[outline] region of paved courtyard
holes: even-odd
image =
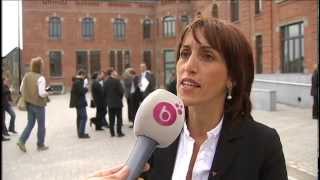
[[[69,94],[52,96],[46,110],[46,124],[47,130],[46,139],[46,143],[49,147],[49,151],[39,152],[36,149],[36,125],[26,145],[28,153],[23,153],[17,148],[16,143],[19,135],[11,134],[11,141],[2,142],[2,178],[5,180],[49,180],[53,179],[58,180],[73,180],[84,179],[91,173],[97,170],[123,163],[125,162],[134,143],[135,139],[126,116],[124,116],[124,125],[123,129],[126,136],[121,138],[116,137],[111,138],[108,130],[100,131],[96,131],[88,125],[86,130],[92,138],[88,139],[78,139],[76,135],[75,121],[76,115],[75,109],[69,109]],[[254,111],[253,114],[256,120],[275,128],[279,132],[283,147],[287,164],[289,176],[289,180],[312,180],[316,179],[317,170],[318,148],[318,121],[311,119],[311,109],[303,109],[277,104],[277,111],[273,112],[259,111]],[[26,112],[15,110],[17,115],[16,122],[16,129],[20,135],[26,124]],[[93,117],[96,113],[93,109],[87,108],[89,117]],[[123,114],[125,114],[127,109],[125,105]],[[9,117],[7,115],[7,125]]]

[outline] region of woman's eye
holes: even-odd
[[[182,51],[180,54],[180,57],[184,59],[189,58],[190,53],[186,51]]]
[[[213,55],[209,54],[202,54],[201,56],[203,60],[210,61],[208,60],[213,60],[214,59]]]

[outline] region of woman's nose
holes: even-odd
[[[197,71],[198,66],[197,59],[197,58],[195,54],[196,53],[192,53],[185,64],[184,68],[187,72],[192,73],[196,73]]]

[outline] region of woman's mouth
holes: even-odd
[[[180,84],[181,84],[183,88],[198,88],[202,87],[199,85],[201,84],[196,81],[192,79],[188,78],[183,78],[185,79],[182,79]]]

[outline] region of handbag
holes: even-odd
[[[26,103],[23,96],[20,96],[19,101],[18,99],[17,105],[18,109],[22,111],[26,111]]]
[[[93,98],[90,102],[90,106],[91,108],[95,108],[96,106],[94,101]]]

